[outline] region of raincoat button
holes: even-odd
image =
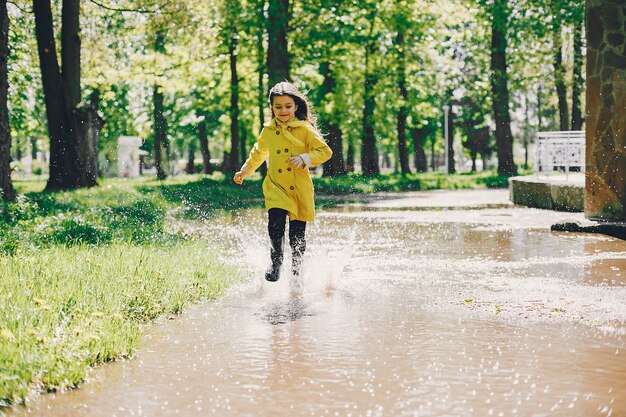
[[[294,190],[294,186],[290,186],[290,190]]]
[[[285,153],[288,153],[290,151],[287,149],[285,149]]]
[[[287,168],[288,171],[292,171],[291,170],[290,166],[289,168]]]
[[[278,169],[278,173],[282,173],[282,169]]]
[[[277,150],[277,154],[280,154],[282,152],[279,150]]]
[[[277,130],[276,133],[278,135],[280,135],[280,131]]]

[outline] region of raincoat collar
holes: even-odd
[[[300,146],[304,146],[304,143],[292,134],[289,128],[293,128],[298,127],[305,126],[308,122],[304,120],[300,120],[294,117],[287,122],[283,122],[276,118],[273,119],[265,125],[271,128],[281,128],[285,137],[291,142],[296,145]]]

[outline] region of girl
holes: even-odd
[[[265,274],[265,279],[272,282],[278,280],[283,258],[283,245],[286,221],[289,215],[289,241],[292,252],[292,275],[295,279],[299,276],[302,259],[306,246],[305,237],[306,222],[314,221],[314,191],[308,168],[321,164],[331,158],[332,152],[317,129],[307,99],[290,82],[280,82],[270,90],[269,101],[271,112],[271,121],[265,124],[257,141],[250,153],[249,157],[233,179],[239,185],[269,157],[268,171],[263,183],[263,191],[269,218],[268,229],[271,245],[270,257],[272,262]]]

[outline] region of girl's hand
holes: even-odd
[[[287,160],[287,163],[290,167],[295,168],[302,168],[306,167],[306,164],[304,160],[301,156],[293,156]]]
[[[240,185],[242,184],[245,177],[245,175],[240,171],[239,171],[234,174],[233,180],[236,184]]]

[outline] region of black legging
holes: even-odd
[[[306,222],[297,220],[290,220],[289,225],[289,241],[293,255],[302,256],[306,248],[305,234]],[[271,240],[282,240],[284,237],[286,224],[286,220],[288,213],[286,210],[278,208],[272,208],[268,210],[269,219],[268,222],[268,231]]]

